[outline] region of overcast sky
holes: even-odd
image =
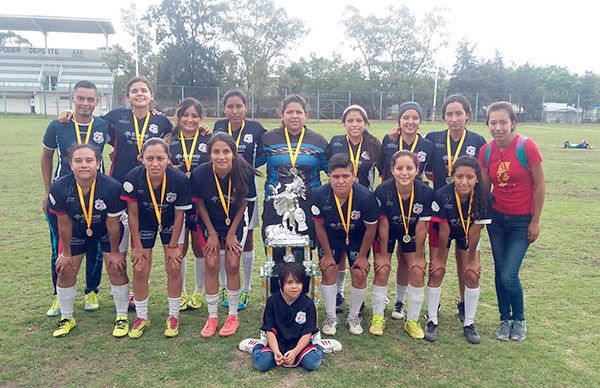
[[[451,1],[431,0],[406,0],[405,4],[418,16],[435,6],[448,8],[446,15],[450,46],[438,54],[438,62],[450,70],[454,60],[456,43],[464,37],[477,44],[476,55],[491,59],[496,48],[503,56],[506,64],[560,65],[580,74],[589,69],[600,75],[600,55],[598,51],[600,2],[595,0],[546,1],[542,2],[527,0],[481,1],[455,0]],[[285,8],[289,16],[303,20],[311,32],[293,49],[294,55],[307,57],[311,52],[327,57],[334,51],[339,52],[347,59],[355,59],[348,43],[344,44],[345,37],[341,22],[346,5],[352,5],[362,10],[364,15],[374,13],[380,16],[385,14],[389,4],[400,5],[399,1],[381,0],[273,0],[279,5]],[[131,46],[131,40],[120,26],[120,8],[129,3],[125,0],[80,1],[64,0],[44,0],[14,1],[2,0],[1,14],[88,17],[111,19],[118,35],[109,37],[110,44],[119,43],[126,47]],[[100,36],[84,35],[75,37],[71,34],[50,33],[49,38],[49,47],[62,48],[93,48],[104,45],[104,38]],[[20,33],[32,41],[35,46],[43,47],[43,37],[41,33]],[[156,4],[160,0],[138,0],[137,5],[139,14],[151,4]]]

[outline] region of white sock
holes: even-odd
[[[186,259],[187,258],[183,257],[181,263],[180,262],[180,267],[182,279],[182,285],[181,289],[183,294],[187,295],[186,286],[185,287],[186,279]]]
[[[177,320],[179,317],[179,310],[181,301],[181,297],[178,297],[174,298],[168,297],[168,304],[169,316],[174,316]]]
[[[469,288],[465,286],[464,298],[465,308],[465,317],[464,326],[468,326],[474,323],[474,319],[476,314],[480,293],[480,287],[473,288]]]
[[[344,270],[338,270],[336,277],[337,293],[341,295],[343,298],[344,294],[344,284],[346,272],[345,268]]]
[[[360,310],[361,305],[364,301],[367,289],[366,287],[361,289],[356,288],[351,285],[351,292],[350,296],[351,300],[350,303],[350,307],[348,315],[348,318],[353,318],[358,317]]]
[[[242,290],[249,293],[251,290],[251,280],[253,268],[254,258],[254,250],[250,251],[243,251],[241,256],[243,268],[243,286]]]
[[[438,323],[438,309],[440,301],[441,293],[441,286],[439,287],[428,287],[427,294],[427,298],[429,322],[430,321],[437,325]]]
[[[331,285],[325,285],[321,284],[321,292],[323,300],[324,307],[326,312],[326,318],[332,318],[336,317],[335,306],[337,287],[335,284]]]
[[[69,319],[73,318],[73,306],[76,295],[76,285],[70,287],[65,287],[65,288],[57,286],[57,294],[60,306],[61,316],[65,319]]]
[[[134,299],[137,317],[143,319],[148,320],[148,310],[149,298],[144,299],[146,300],[140,301]]]
[[[404,301],[407,291],[408,286],[400,285],[401,284],[396,284],[396,301],[399,302],[404,302]]]
[[[203,292],[202,291],[204,287],[205,277],[205,258],[203,257],[195,257],[195,291],[199,292]]]
[[[388,286],[378,286],[374,284],[372,287],[372,310],[373,316],[377,315],[380,316],[384,316],[385,302]]]
[[[238,314],[238,306],[240,293],[240,289],[236,290],[231,290],[227,289],[229,302],[229,315],[233,315],[237,316]]]
[[[415,287],[409,284],[407,292],[408,294],[408,299],[407,320],[411,321],[418,321],[421,311],[424,299],[424,287]]]
[[[117,286],[111,284],[111,289],[115,305],[116,313],[117,317],[127,316],[129,301],[129,283],[125,283],[127,284]]]
[[[225,265],[225,250],[221,250],[219,251],[220,257],[220,270],[219,275],[220,285],[221,289],[226,289],[227,287],[227,279]]]
[[[208,316],[211,317],[217,317],[217,312],[219,296],[218,293],[216,294],[206,294],[206,298],[208,311]]]

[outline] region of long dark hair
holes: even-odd
[[[459,167],[469,167],[474,169],[477,179],[477,183],[475,184],[473,198],[473,203],[471,211],[471,217],[475,219],[481,219],[489,205],[489,192],[484,185],[482,178],[482,170],[480,164],[475,158],[468,156],[460,156],[453,164],[451,172],[453,176]]]
[[[370,157],[373,165],[377,165],[380,157],[381,146],[381,142],[378,138],[374,136],[365,128],[363,132],[363,136],[366,150]],[[367,128],[370,124],[366,111],[361,106],[357,105],[352,105],[345,109],[342,115],[341,122],[344,123],[349,112],[355,111],[360,113],[365,123]]]
[[[249,189],[247,180],[248,175],[252,174],[260,177],[260,173],[252,166],[237,152],[237,148],[234,139],[229,134],[222,132],[218,132],[213,135],[207,144],[207,151],[210,156],[212,147],[218,140],[224,142],[230,149],[233,155],[231,175],[234,195],[238,199],[243,199],[248,193]]]
[[[188,108],[193,107],[201,118],[203,118],[203,108],[200,102],[194,98],[189,97],[182,100],[178,105],[176,109],[177,124],[174,127],[172,131],[174,136],[178,136],[180,131],[180,127],[179,123],[185,112]]]

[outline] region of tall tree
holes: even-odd
[[[0,32],[0,46],[24,47],[33,47],[30,41],[22,36],[11,31],[5,32]]]

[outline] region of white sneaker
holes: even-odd
[[[337,330],[337,325],[339,324],[339,320],[335,317],[327,317],[323,322],[321,332],[326,335],[332,336],[336,334]]]
[[[351,334],[358,335],[362,334],[363,333],[363,329],[361,325],[361,318],[357,317],[352,317],[354,318],[348,318],[346,322],[347,325]]]
[[[241,341],[238,346],[239,350],[243,352],[252,353],[253,348],[257,345],[262,344],[260,345],[266,346],[268,342],[258,339],[248,338]]]
[[[342,345],[339,341],[332,339],[322,339],[317,341],[313,342],[314,345],[317,345],[322,347],[325,354],[326,353],[338,352],[342,350]]]

